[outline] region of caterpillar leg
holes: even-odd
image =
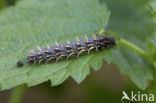
[[[40,59],[39,61],[39,65],[43,60],[45,59]]]
[[[51,57],[47,59],[45,63],[47,63],[55,57]]]

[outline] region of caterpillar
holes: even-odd
[[[115,46],[116,45],[115,38],[111,36],[110,37],[106,35],[98,35],[100,36],[93,35],[93,36],[89,38],[86,36],[84,40],[79,40],[77,36],[75,41],[71,43],[67,40],[67,42],[63,44],[58,44],[56,41],[56,45],[52,46],[46,45],[46,47],[44,48],[40,48],[39,46],[37,50],[31,50],[29,54],[26,59],[27,63],[30,64],[36,64],[36,63],[40,64],[42,62],[47,63],[51,61],[53,61],[58,62],[56,61],[63,59],[67,59],[68,61],[69,57],[75,56],[73,57],[79,57],[80,55],[81,54],[86,52],[88,55],[91,51],[95,50],[93,51],[103,50],[105,48],[111,48]],[[23,62],[18,60],[17,65],[19,67],[23,66]]]

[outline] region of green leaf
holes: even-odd
[[[153,80],[153,75],[152,66],[148,65],[149,61],[146,60],[141,57],[141,56],[134,52],[128,49],[124,49],[126,48],[122,46],[118,46],[118,47],[114,53],[113,55],[115,55],[113,59],[113,60],[119,68],[122,74],[128,75],[131,79],[139,88],[144,89],[148,86],[149,80]]]
[[[154,29],[156,26],[152,18],[147,11],[149,0],[145,0],[140,2],[139,0],[113,0],[100,0],[105,2],[107,2],[106,3],[111,11],[110,21],[108,26],[107,27],[108,30],[114,31],[118,33],[121,37],[127,40],[141,48],[146,51],[148,51],[147,44],[147,39],[154,34]],[[153,77],[152,68],[150,65],[150,63],[133,51],[130,50],[125,47],[121,46],[123,45],[118,44],[118,48],[114,52],[114,58],[113,60],[116,64],[122,73],[128,75],[131,79],[139,88],[144,89],[148,86],[148,80],[153,80]]]
[[[45,64],[39,65],[26,65],[21,68],[16,67],[16,62],[19,60],[25,60],[28,53],[31,49],[35,49],[38,46],[44,47],[46,42],[50,45],[55,45],[55,39],[60,43],[64,43],[68,38],[70,42],[71,41],[75,41],[76,34],[80,39],[84,39],[84,35],[92,36],[92,33],[95,33],[102,29],[104,29],[107,24],[109,17],[110,13],[104,3],[100,3],[96,0],[35,0],[25,0],[18,3],[15,7],[11,7],[2,11],[0,15],[0,42],[1,40],[0,47],[0,85],[2,90],[8,89],[21,84],[25,83],[29,86],[33,86],[49,80],[50,80],[53,86],[61,84],[65,80],[70,76],[79,83],[83,81],[90,71],[90,67],[93,67],[94,70],[98,70],[102,64],[104,59],[109,62],[111,62],[112,54],[112,50],[107,50],[95,52],[88,55],[84,55],[79,58],[71,59],[67,61],[60,61],[56,63]]]

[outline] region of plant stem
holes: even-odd
[[[20,103],[24,94],[25,90],[26,90],[26,86],[24,85],[20,85],[22,86],[19,86],[15,88],[14,89],[12,92],[12,93],[9,99],[8,103]]]
[[[133,44],[130,42],[122,38],[118,41],[118,42],[123,45],[134,51],[144,57],[151,61],[153,63],[154,62],[151,58],[149,54],[142,49],[137,46],[134,44]]]

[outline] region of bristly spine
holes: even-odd
[[[47,47],[43,48],[37,47],[37,50],[31,50],[28,56],[27,57],[27,63],[30,64],[36,64],[36,63],[40,64],[42,62],[47,63],[53,60],[53,61],[58,62],[56,61],[63,59],[67,59],[68,61],[69,57],[75,56],[78,57],[83,53],[87,52],[89,55],[90,51],[99,50],[103,50],[105,48],[111,48],[115,46],[116,45],[115,38],[111,36],[110,37],[106,35],[98,35],[100,36],[93,35],[93,36],[89,38],[86,35],[84,40],[79,40],[78,36],[77,38],[76,36],[76,41],[70,43],[67,39],[67,42],[63,44],[58,44],[57,41],[55,46],[49,46],[47,43],[46,46]]]

